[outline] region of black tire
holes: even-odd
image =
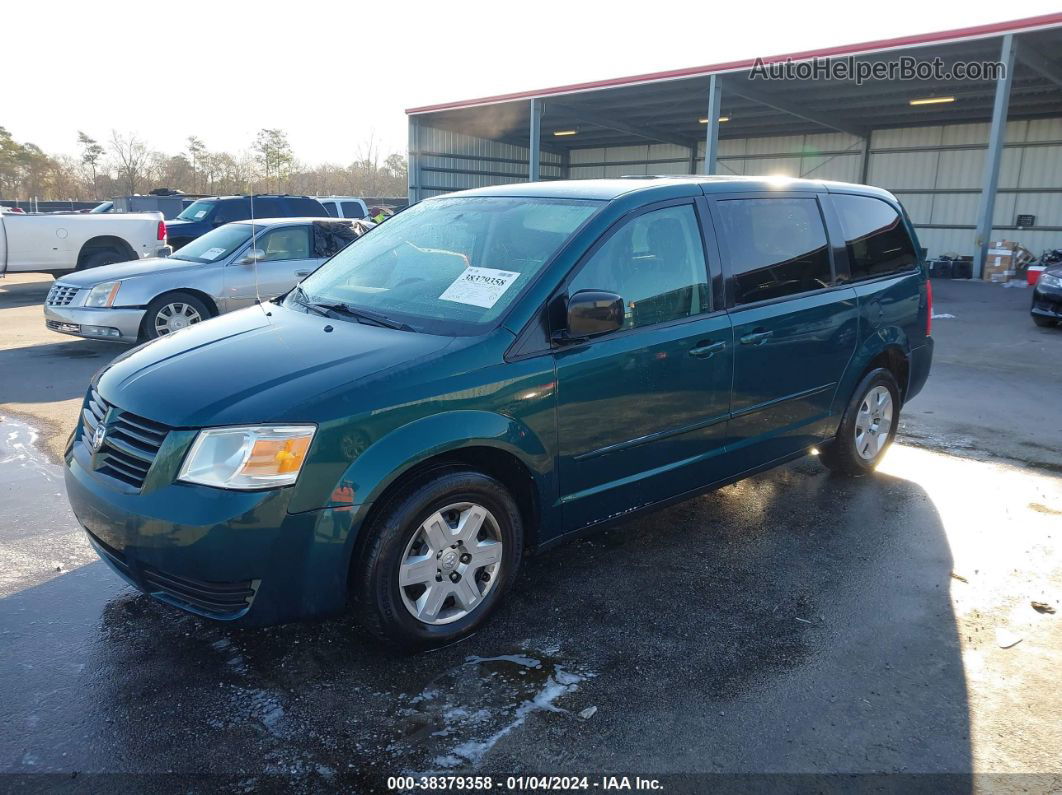
[[[140,334],[140,341],[153,339],[165,335],[161,333],[156,324],[156,320],[161,312],[167,307],[175,305],[183,305],[191,308],[199,319],[189,319],[189,325],[207,320],[213,315],[204,302],[196,296],[188,292],[178,291],[159,296],[149,304],[141,323]]]
[[[1041,327],[1055,327],[1058,321],[1054,319],[1037,315],[1031,315],[1032,318],[1036,326]]]
[[[871,473],[894,439],[899,422],[900,398],[897,382],[889,369],[879,368],[868,373],[857,386],[848,405],[836,436],[820,448],[820,461],[835,473],[847,476],[861,476]],[[857,443],[857,424],[860,420],[860,411],[866,408],[863,403],[880,387],[885,387],[891,399],[891,420],[885,440],[870,457],[861,453]]]
[[[462,469],[442,469],[427,473],[411,483],[387,503],[366,529],[366,545],[351,569],[351,591],[357,614],[367,629],[377,637],[403,648],[412,649],[451,643],[475,631],[488,619],[514,581],[521,561],[524,535],[520,513],[508,490],[496,480],[479,472]],[[419,620],[406,605],[403,594],[416,593],[416,586],[399,587],[399,569],[408,547],[420,533],[421,525],[434,513],[456,503],[473,503],[487,509],[495,521],[490,530],[498,533],[503,546],[495,581],[476,606],[461,617],[448,623],[434,624]],[[477,578],[473,582],[478,590],[488,586]],[[459,608],[451,596],[446,603]]]
[[[89,255],[77,266],[76,270],[81,271],[106,265],[127,261],[130,259],[127,254],[116,249],[104,249],[106,250],[97,251]]]

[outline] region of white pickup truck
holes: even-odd
[[[9,272],[39,272],[62,273],[148,257],[165,256],[172,252],[166,241],[166,227],[161,212],[132,214],[32,214],[0,213],[0,275]]]

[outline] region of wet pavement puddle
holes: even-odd
[[[495,745],[522,725],[536,712],[562,713],[576,719],[576,715],[556,702],[579,689],[580,683],[594,676],[592,672],[576,668],[553,656],[543,655],[536,657],[528,653],[488,657],[472,656],[436,678],[418,694],[409,699],[399,709],[401,736],[387,748],[392,753],[420,752],[433,769],[442,770],[479,764]]]

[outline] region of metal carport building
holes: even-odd
[[[1062,13],[1007,22],[762,58],[606,80],[409,109],[409,202],[450,191],[530,180],[698,173],[779,175],[870,183],[891,190],[906,206],[931,256],[950,253],[975,256],[975,275],[979,275],[990,239],[1014,239],[1033,251],[1062,246],[1062,57]],[[948,78],[928,75],[906,80],[895,74],[861,82],[850,75],[799,74],[800,69],[883,69],[905,57],[926,65],[937,59]],[[787,61],[798,74],[783,81],[751,77],[773,63],[779,70]],[[957,64],[973,64],[981,75],[957,79]]]

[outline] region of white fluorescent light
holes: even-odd
[[[909,101],[909,105],[914,106],[936,104],[950,103],[955,101],[955,97],[951,96],[947,96],[945,97],[932,97],[913,99]]]

